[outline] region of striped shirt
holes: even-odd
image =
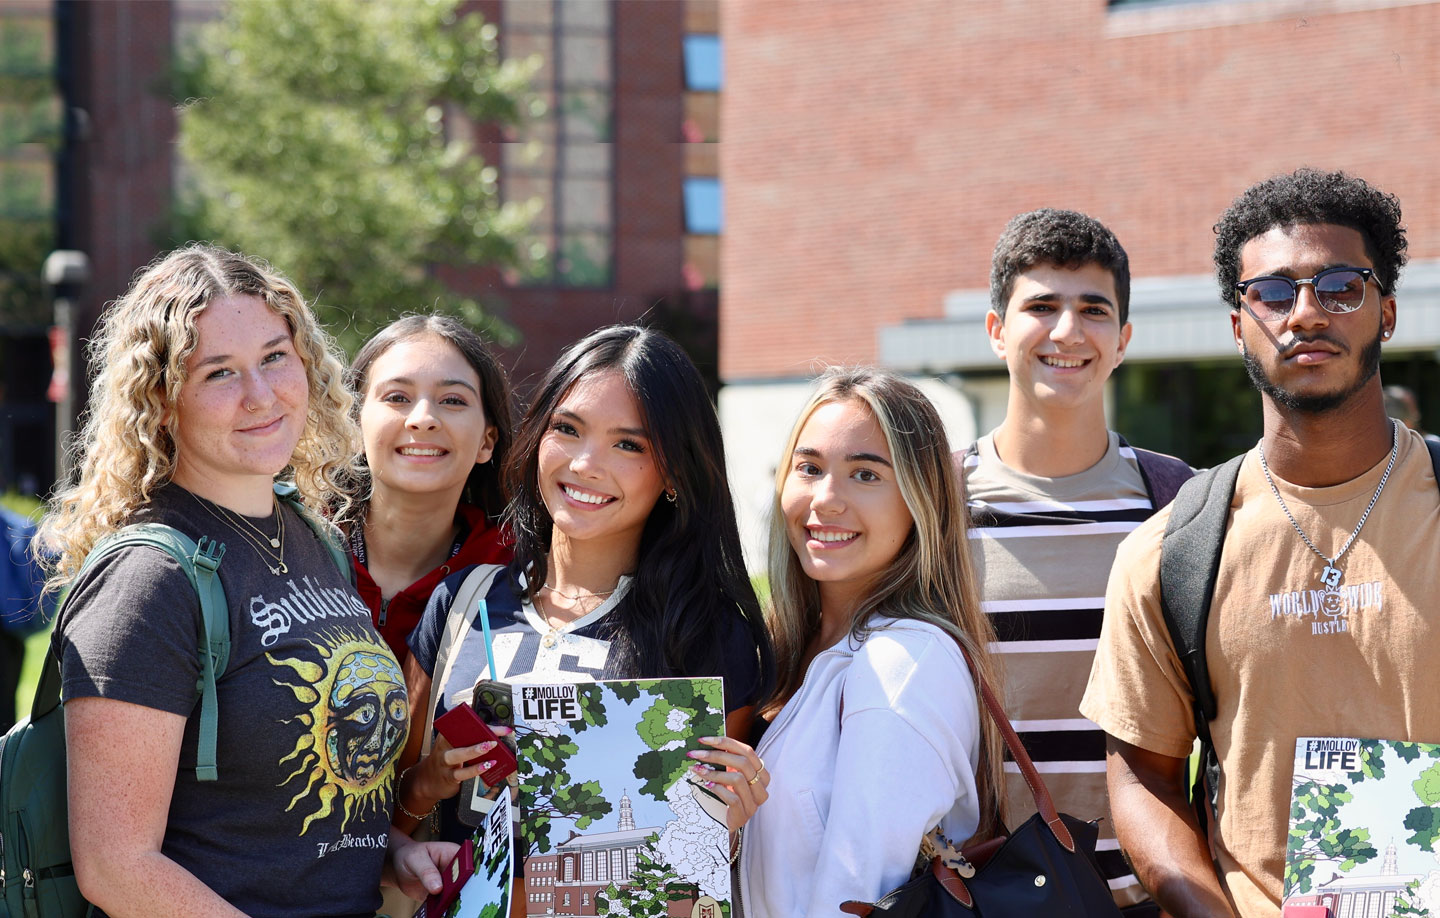
[[[1086,820],[1103,817],[1097,855],[1118,905],[1134,904],[1147,898],[1119,851],[1110,819],[1105,780],[1105,735],[1078,711],[1101,631],[1106,583],[1118,543],[1154,512],[1134,452],[1112,432],[1102,461],[1077,475],[1053,479],[1024,474],[1005,466],[996,452],[992,434],[981,438],[963,458],[972,527],[970,535],[985,608],[997,632],[996,650],[1005,675],[1005,708],[1060,810]],[[1009,821],[1013,828],[1035,811],[1033,799],[1015,765],[1007,761]]]

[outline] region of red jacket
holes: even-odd
[[[403,661],[409,653],[407,639],[419,622],[431,593],[444,577],[455,571],[474,564],[507,564],[513,559],[513,551],[500,528],[491,524],[479,508],[462,503],[456,508],[467,534],[459,552],[442,564],[392,597],[381,620],[381,590],[352,552],[351,558],[357,590],[371,612],[374,624],[399,661]]]

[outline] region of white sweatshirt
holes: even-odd
[[[980,747],[977,698],[969,671],[953,638],[932,624],[883,618],[862,644],[848,636],[813,659],[800,688],[781,710],[756,749],[771,773],[770,796],[745,827],[740,864],[742,902],[746,918],[834,918],[844,900],[873,901],[909,879],[923,835],[939,823],[946,836],[959,842],[972,836],[980,820],[974,781]]]

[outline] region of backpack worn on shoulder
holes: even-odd
[[[65,732],[57,633],[51,640],[29,717],[16,724],[0,741],[0,918],[80,918],[92,914],[92,907],[80,897],[69,848]],[[198,594],[201,611],[201,677],[197,683],[200,711],[196,774],[199,781],[217,781],[216,752],[218,713],[215,683],[227,666],[230,648],[229,609],[217,571],[226,546],[202,536],[198,543],[169,526],[152,522],[132,525],[100,540],[85,559],[80,574],[119,549],[148,546],[160,549],[175,558]],[[349,561],[326,525],[299,505],[294,486],[278,484],[275,494],[294,508],[325,544],[341,571],[350,574]]]
[[[1200,472],[1178,489],[1162,541],[1160,567],[1162,610],[1171,641],[1191,687],[1194,726],[1201,743],[1200,764],[1190,795],[1202,830],[1207,832],[1218,787],[1219,767],[1208,725],[1218,712],[1206,661],[1206,638],[1209,615],[1236,482],[1245,454],[1241,454],[1214,468]],[[1426,444],[1438,481],[1440,477],[1440,444],[1427,440]]]

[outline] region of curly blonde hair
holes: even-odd
[[[125,526],[174,472],[177,448],[165,425],[186,379],[185,361],[198,345],[196,318],[211,303],[230,296],[253,295],[286,320],[308,381],[308,410],[305,426],[283,477],[292,478],[302,498],[316,508],[322,495],[336,491],[335,479],[360,449],[358,430],[351,416],[352,397],[344,384],[344,368],[337,349],[293,284],[261,261],[208,244],[194,243],[160,257],[138,273],[128,292],[105,308],[86,353],[94,373],[88,406],[77,439],[70,445],[79,481],[55,493],[39,540],[54,560],[51,587],[62,585],[74,577],[97,540]]]

